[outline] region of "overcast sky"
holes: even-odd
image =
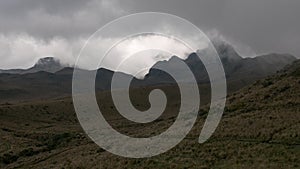
[[[246,56],[250,56],[268,53],[289,53],[299,57],[300,55],[300,24],[299,20],[300,12],[300,0],[294,0],[73,0],[72,0],[0,0],[0,69],[17,68],[27,68],[31,66],[36,62],[38,58],[49,56],[54,56],[61,59],[62,63],[70,63],[77,56],[80,49],[87,38],[94,32],[109,21],[128,14],[139,12],[146,12],[150,11],[170,13],[186,19],[190,21],[212,37],[219,37],[228,41],[233,44],[241,55]],[[105,43],[105,39],[104,41],[98,43]]]

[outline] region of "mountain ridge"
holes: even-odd
[[[0,73],[0,102],[6,101],[23,100],[38,98],[50,98],[70,95],[72,91],[72,85],[73,67],[65,67],[61,68],[59,64],[54,63],[56,71],[49,72],[44,68],[48,68],[48,64],[55,60],[48,58],[35,65],[32,69],[40,71],[35,72],[16,74]],[[254,58],[242,58],[236,53],[233,47],[224,45],[217,49],[221,58],[222,63],[226,74],[228,90],[230,91],[235,91],[261,78],[274,74],[285,66],[296,60],[296,58],[290,55],[286,55],[274,54],[264,55]],[[104,68],[97,69],[96,84],[96,91],[110,90],[112,76],[116,73],[122,78],[125,79],[132,78],[131,87],[137,87],[163,85],[176,85],[176,83],[172,77],[167,73],[155,68],[167,66],[170,69],[179,74],[183,72],[176,65],[181,59],[175,56],[173,56],[169,61],[159,61],[150,69],[148,74],[142,79],[138,79],[128,74],[120,72],[116,72]],[[184,61],[190,68],[199,84],[209,84],[209,77],[204,66],[196,53],[191,53]],[[81,70],[85,72],[89,70]],[[190,81],[186,78],[186,82]],[[233,54],[229,56],[228,54]]]
[[[0,73],[15,74],[20,74],[35,73],[41,71],[43,71],[53,73],[62,69],[66,66],[64,65],[62,65],[57,58],[51,57],[43,57],[45,58],[40,58],[33,66],[27,69],[16,69],[0,70]]]

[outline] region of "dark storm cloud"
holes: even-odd
[[[157,0],[145,1],[135,0],[130,3],[131,7],[131,11],[137,12],[148,11],[159,11],[171,13],[187,19],[191,21],[202,29],[208,31],[212,29],[217,29],[220,33],[226,37],[231,38],[238,43],[246,44],[258,53],[278,52],[287,53],[291,53],[299,57],[300,53],[299,45],[300,43],[300,24],[299,20],[300,12],[300,0],[184,0]]]
[[[112,19],[117,18],[118,16],[126,14],[124,10],[120,7],[118,5],[117,1],[113,0],[63,0],[65,1],[57,0],[45,1],[37,0],[0,0],[0,33],[13,33],[24,32],[34,36],[45,38],[49,38],[59,36],[70,38],[82,35],[83,34],[90,34],[96,30],[104,24]]]
[[[25,67],[29,67],[35,62],[37,58],[48,56],[56,56],[67,62],[74,58],[84,41],[87,37],[106,23],[121,16],[132,13],[149,11],[170,13],[186,19],[190,21],[206,32],[209,36],[224,39],[234,44],[240,53],[246,56],[271,52],[286,53],[290,53],[298,57],[300,56],[300,32],[299,12],[300,0],[121,0],[28,0],[0,0],[0,68]],[[105,39],[101,42],[105,43]]]

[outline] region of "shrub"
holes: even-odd
[[[273,84],[274,83],[270,80],[266,80],[262,82],[262,86],[265,87],[267,87]]]
[[[14,162],[18,160],[18,156],[11,154],[4,154],[4,155],[0,157],[0,161],[5,164],[9,164]]]

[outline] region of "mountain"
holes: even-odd
[[[38,60],[36,64],[32,67],[28,69],[16,69],[4,70],[0,70],[0,73],[16,74],[20,74],[35,73],[41,71],[43,71],[53,73],[60,70],[64,68],[66,66],[64,66],[56,59],[52,57],[45,57],[47,58],[42,58]]]
[[[242,58],[235,50],[231,45],[224,42],[222,43],[219,42],[216,46],[216,49],[221,59],[225,73],[227,82],[232,90],[236,90],[259,79],[273,74],[280,70],[285,66],[291,63],[297,59],[293,56],[288,54],[271,54],[258,56],[254,58]],[[168,69],[182,77],[184,77],[183,70],[180,69],[179,63],[180,59],[177,57],[173,57],[168,61],[163,61],[157,62],[149,72],[149,74],[141,81],[149,81],[145,84],[154,84],[158,82],[167,84],[171,83],[175,83],[173,79],[166,73],[154,68],[159,68],[168,67]],[[191,70],[196,78],[197,82],[202,84],[209,83],[209,78],[205,67],[201,61],[198,56],[205,54],[205,51],[199,51],[196,53],[191,53],[188,57],[184,62],[188,65]],[[184,80],[188,81],[191,79],[186,79]],[[234,83],[233,86],[229,84]]]
[[[14,75],[12,69],[4,73],[0,73],[0,102],[9,101],[34,99],[39,98],[51,98],[71,95],[72,83],[72,77],[74,68],[70,67],[63,67],[60,63],[53,58],[45,58],[40,60],[30,69],[16,71]],[[254,82],[254,81],[265,77],[274,74],[288,64],[292,63],[296,58],[290,55],[284,54],[273,54],[258,56],[254,58],[243,58],[235,51],[233,47],[225,43],[220,43],[216,48],[220,56],[226,74],[228,90],[230,93]],[[179,68],[178,63],[182,60],[174,55],[170,60],[157,62],[150,70],[143,80],[131,77],[133,76],[120,72],[115,72],[102,68],[97,71],[96,84],[96,91],[110,90],[112,76],[117,73],[121,79],[120,86],[122,84],[122,80],[130,79],[132,78],[131,87],[139,88],[137,87],[164,85],[175,85],[176,83],[172,77],[167,73],[158,69],[166,67],[184,78],[186,78]],[[189,66],[199,84],[209,84],[209,78],[204,66],[197,55],[201,55],[201,51],[190,54],[184,62]],[[189,82],[188,78],[184,81]],[[80,70],[84,72],[88,70]]]

